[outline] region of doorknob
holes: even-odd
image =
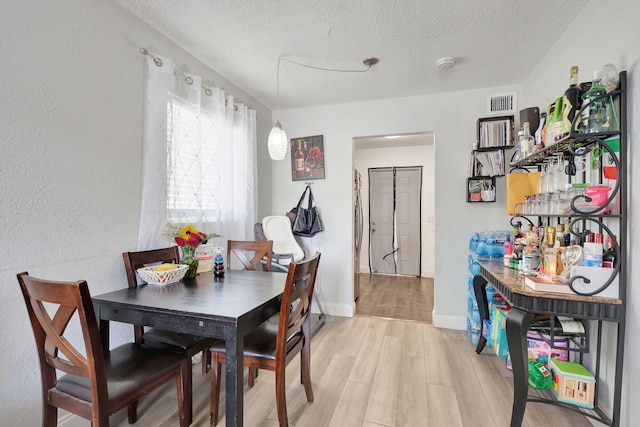
[[[372,228],[371,231],[371,233],[375,233],[376,229],[374,228]]]

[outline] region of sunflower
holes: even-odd
[[[190,240],[191,234],[198,234],[198,230],[194,228],[191,224],[189,224],[179,230],[178,233],[180,237],[181,237],[186,241]]]

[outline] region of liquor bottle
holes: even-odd
[[[530,132],[530,126],[529,122],[524,122],[523,127],[523,132],[520,138],[520,152],[521,160],[533,154],[535,149],[535,140]]]
[[[305,155],[302,149],[301,145],[302,141],[298,140],[297,150],[295,154],[295,173],[297,178],[305,178]]]
[[[563,98],[563,105],[562,109],[563,115],[563,136],[568,135],[571,130],[571,125],[576,115],[579,111],[582,103],[581,95],[582,95],[580,87],[578,85],[578,67],[576,66],[571,67],[570,82],[570,87],[565,92]],[[575,130],[577,130],[580,121],[576,121]]]
[[[612,268],[616,267],[617,263],[617,254],[614,247],[613,239],[610,236],[608,239],[608,249],[604,252],[602,262],[602,266],[608,268]]]
[[[542,112],[541,115],[540,123],[538,128],[535,133],[535,152],[539,151],[543,149],[545,145],[546,134],[546,113]]]
[[[556,233],[555,237],[554,248],[566,247],[565,246],[565,240],[564,233],[565,235],[564,225],[565,224],[561,223],[556,225]]]
[[[568,219],[567,219],[564,224],[564,236],[563,234],[564,242],[564,246],[570,246],[571,244],[571,238],[570,223]]]
[[[553,141],[557,142],[564,137],[563,113],[562,112],[563,104],[562,97],[556,98],[555,107],[553,113],[552,121],[553,127]]]

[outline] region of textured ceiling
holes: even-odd
[[[375,55],[381,62],[366,73],[335,73],[306,68],[283,61],[280,66],[280,109],[284,109],[437,93],[521,83],[588,0],[541,0],[535,1],[485,0],[226,0],[159,1],[155,0],[115,0],[269,108],[276,109],[277,58],[282,55],[301,63],[328,68],[363,69],[362,60]],[[456,58],[456,67],[440,71],[435,62],[444,55]]]

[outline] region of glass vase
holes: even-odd
[[[195,247],[194,250],[183,250],[182,256],[180,262],[180,263],[188,266],[188,269],[184,277],[186,279],[191,279],[196,277],[198,268],[198,264],[199,262],[195,255]]]

